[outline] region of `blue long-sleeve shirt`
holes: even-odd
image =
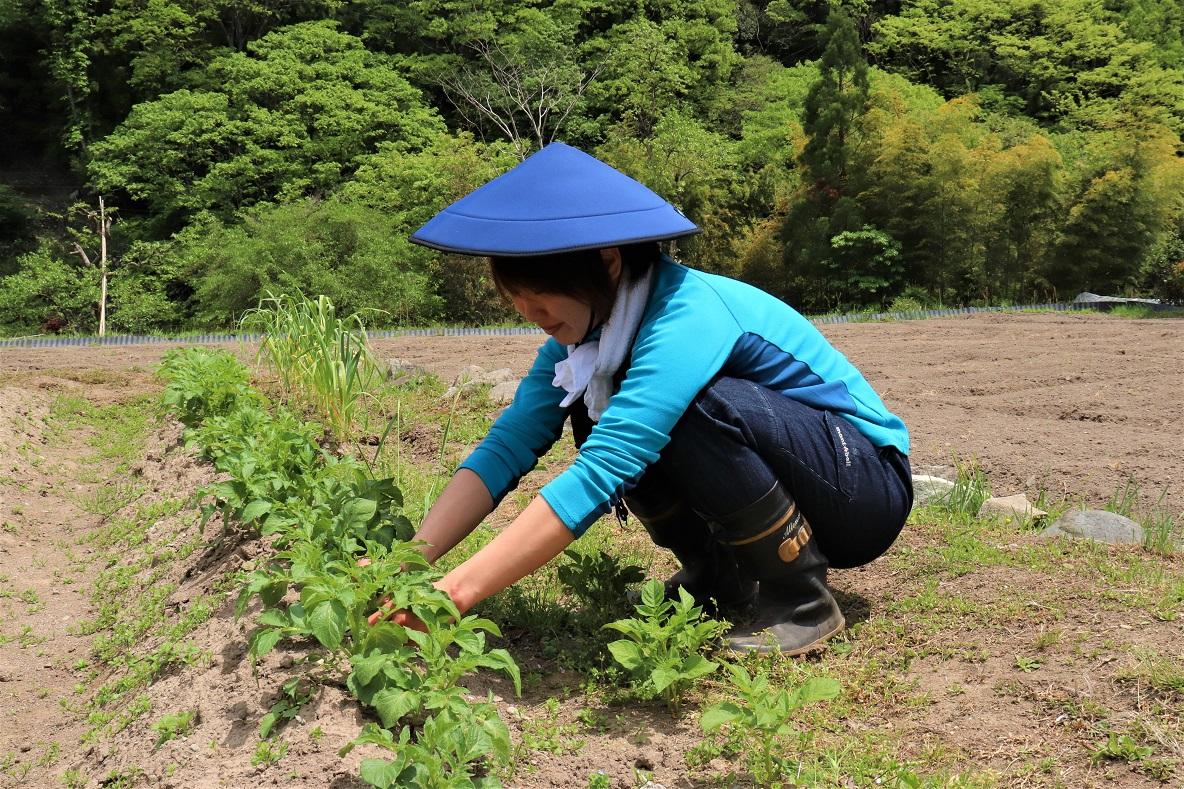
[[[910,442],[904,422],[890,412],[862,375],[810,322],[782,301],[746,283],[686,268],[666,258],[655,266],[652,289],[632,351],[626,376],[572,464],[542,488],[541,495],[577,537],[610,508],[658,458],[673,428],[698,393],[717,375],[747,379],[811,406],[840,414],[877,447],[892,446],[907,454]],[[566,347],[548,338],[511,403],[461,467],[475,471],[498,502],[559,438],[567,411],[558,405],[567,392],[552,384],[555,364],[568,356]]]

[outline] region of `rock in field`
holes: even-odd
[[[386,358],[388,380],[392,383],[397,385],[422,376],[427,375],[427,369],[400,358]]]
[[[1142,527],[1132,520],[1118,514],[1100,510],[1078,510],[1067,513],[1041,533],[1042,537],[1051,538],[1063,536],[1067,537],[1088,539],[1115,544],[1134,544],[1141,545],[1144,541],[1144,533]]]
[[[912,479],[914,494],[914,508],[940,499],[948,495],[954,487],[954,483],[941,477],[921,474],[914,474]]]
[[[512,401],[517,389],[519,382],[515,380],[501,382],[494,385],[491,389],[488,395],[490,403],[494,405],[507,405]]]
[[[459,373],[454,380],[453,384],[443,394],[442,399],[449,400],[458,394],[465,395],[470,394],[473,389],[482,386],[490,386],[495,389],[504,384],[514,387],[509,392],[509,398],[503,401],[508,403],[517,387],[518,379],[510,369],[503,368],[487,371],[477,365],[471,365]],[[490,395],[491,402],[500,403],[491,390]],[[505,398],[505,388],[502,388],[496,396]]]
[[[1022,493],[1013,496],[1001,497],[993,497],[984,501],[976,517],[998,516],[1007,519],[1037,520],[1046,516],[1047,512],[1032,505]]]

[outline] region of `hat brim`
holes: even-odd
[[[613,247],[630,244],[674,239],[699,233],[701,229],[668,204],[648,209],[624,213],[539,220],[511,220],[474,217],[447,208],[409,237],[413,243],[448,253],[477,256],[522,257]]]

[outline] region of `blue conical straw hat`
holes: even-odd
[[[589,155],[564,143],[552,143],[500,176],[442,210],[411,236],[412,242],[443,251],[469,255],[522,256],[600,248],[680,237],[699,232],[699,228],[669,203],[642,184]]]

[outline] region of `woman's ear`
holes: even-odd
[[[607,268],[609,277],[614,286],[619,285],[622,269],[622,261],[620,251],[618,247],[612,247],[608,248],[603,248],[599,250],[601,258]]]

